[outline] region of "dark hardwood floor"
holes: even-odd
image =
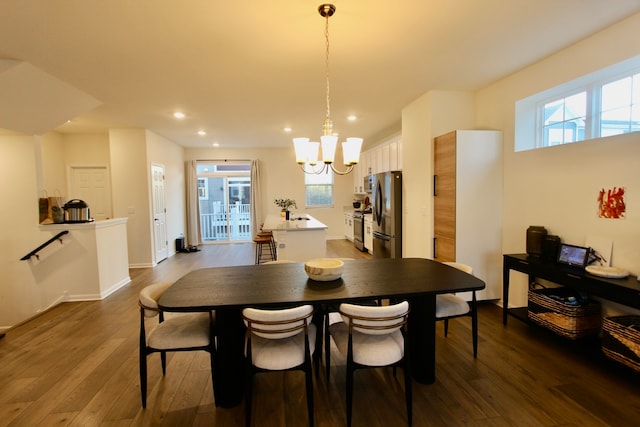
[[[214,406],[207,353],[201,352],[176,353],[169,356],[166,376],[162,377],[158,354],[150,356],[148,404],[144,411],[140,405],[138,370],[138,320],[137,294],[145,286],[159,280],[173,281],[192,269],[213,266],[253,264],[253,244],[206,245],[200,252],[175,255],[152,269],[131,269],[132,283],[102,301],[64,303],[11,330],[0,341],[0,426],[244,426],[243,406],[220,410]],[[414,426],[635,426],[640,422],[640,377],[632,371],[603,358],[597,350],[597,343],[585,344],[568,341],[510,317],[507,328],[501,324],[501,309],[493,304],[482,304],[479,311],[479,350],[477,360],[472,355],[470,318],[452,320],[448,338],[443,337],[442,325],[438,324],[436,382],[430,385],[414,383]],[[356,371],[353,426],[382,427],[406,425],[401,371],[394,377],[391,369]],[[307,425],[303,373],[257,374],[254,391],[254,425],[275,427]],[[330,382],[321,375],[314,384],[316,426],[345,425],[345,359],[333,348]],[[345,241],[329,241],[329,257],[367,257]]]

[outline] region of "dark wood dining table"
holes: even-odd
[[[159,305],[164,311],[185,312],[216,311],[217,354],[213,377],[216,406],[231,407],[241,404],[243,393],[244,325],[241,316],[241,309],[247,307],[278,307],[307,304],[319,305],[346,302],[354,303],[380,299],[407,300],[410,305],[410,313],[408,322],[409,348],[412,376],[418,382],[428,384],[435,382],[435,295],[440,294],[484,289],[484,281],[457,269],[432,260],[419,258],[346,260],[341,278],[334,281],[322,282],[310,280],[304,270],[304,263],[291,263],[205,268],[192,271],[176,281],[160,298]]]

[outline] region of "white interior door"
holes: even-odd
[[[97,220],[103,220],[111,218],[111,203],[109,169],[105,166],[93,166],[71,165],[69,171],[69,189],[68,200],[75,199],[80,199],[84,201],[88,204],[91,217]]]
[[[153,217],[154,225],[155,258],[156,263],[168,258],[168,243],[167,238],[166,215],[165,193],[164,186],[164,166],[153,164],[151,168],[152,178]]]

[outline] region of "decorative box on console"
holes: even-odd
[[[594,300],[581,301],[579,294],[567,287],[559,287],[557,288],[529,289],[528,294],[528,318],[533,322],[569,339],[576,339],[599,334],[601,323],[601,313],[600,304]]]
[[[636,371],[640,372],[640,316],[630,316],[618,316],[605,318],[603,322],[602,351],[607,357],[630,367]]]

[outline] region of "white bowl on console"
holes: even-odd
[[[304,263],[305,271],[310,279],[317,281],[332,281],[340,278],[344,267],[344,263],[342,260],[335,258],[315,258]]]

